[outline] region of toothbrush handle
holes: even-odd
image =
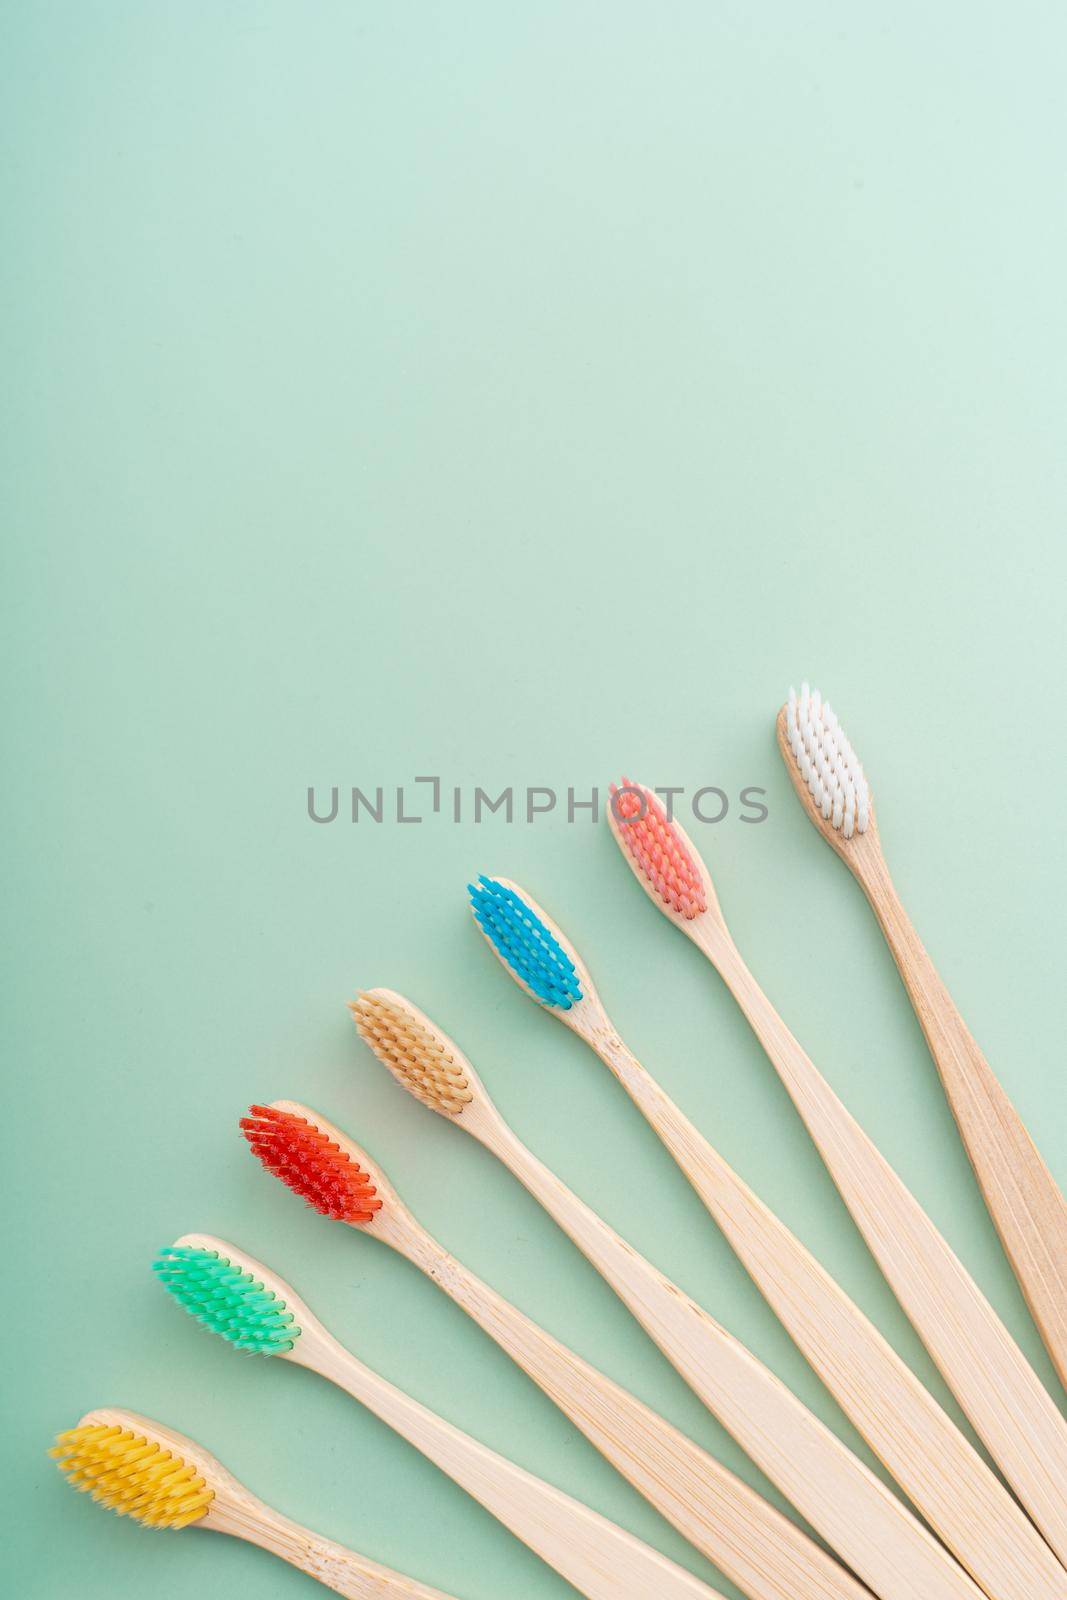
[[[685,1380],[773,1482],[881,1600],[964,1600],[976,1600],[979,1592],[967,1575],[874,1474],[755,1357],[603,1222],[501,1125],[490,1146],[546,1209],[613,1288]]]
[[[249,1497],[247,1502],[212,1511],[211,1526],[267,1550],[348,1600],[451,1600],[444,1593],[372,1561],[333,1541],[325,1539]]]
[[[405,1253],[496,1341],[609,1461],[683,1536],[754,1600],[869,1600],[868,1591],[791,1521],[667,1421],[554,1339],[429,1238],[420,1232],[416,1244]]]
[[[909,1190],[845,1108],[780,1019],[735,950],[713,958],[786,1087],[854,1219],[892,1289],[988,1450],[1061,1561],[1067,1563],[1067,1424],[993,1308]]]
[[[1063,1600],[1067,1577],[1042,1538],[952,1421],[874,1326],[805,1247],[742,1180],[665,1093],[617,1036],[606,1030],[590,1041],[673,1156],[762,1293],[831,1393],[922,1514],[967,1569],[995,1600]]]
[[[1062,1383],[1067,1387],[1067,1202],[1041,1157],[1022,1120],[973,1039],[905,911],[884,868],[874,878],[865,873],[859,878],[889,945],[927,1041],[984,1198],[1009,1259]]]
[[[319,1337],[301,1352],[301,1360],[359,1401],[414,1446],[590,1600],[721,1600],[708,1586],[617,1525],[499,1455],[439,1417],[366,1368],[331,1338]]]

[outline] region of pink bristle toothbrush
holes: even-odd
[[[489,946],[525,992],[586,1042],[616,1076],[682,1169],[771,1306],[856,1427],[934,1529],[991,1598],[1029,1600],[1064,1596],[1067,1581],[1063,1567],[1004,1487],[934,1399],[867,1318],[781,1221],[765,1206],[670,1099],[623,1042],[574,946],[528,892],[506,879],[483,876],[469,888],[473,914]]]
[[[743,961],[729,933],[707,868],[677,820],[668,820],[654,792],[625,778],[608,806],[610,826],[631,869],[653,903],[701,950],[727,984],[794,1102],[847,1205],[892,1289],[994,1460],[1062,1562],[1067,1560],[1067,1424],[994,1310],[914,1197],[836,1096],[780,1018]]]
[[[892,1493],[774,1374],[599,1218],[520,1142],[491,1100],[470,1063],[455,1044],[407,999],[387,989],[362,992],[351,1007],[360,1035],[401,1084],[425,1104],[462,1128],[496,1154],[544,1207],[611,1286],[693,1390],[804,1517],[881,1600],[961,1600],[981,1593],[968,1575]]]

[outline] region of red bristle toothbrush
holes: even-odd
[[[670,1099],[623,1042],[574,946],[528,892],[510,881],[483,876],[470,889],[472,912],[489,946],[525,992],[586,1042],[617,1078],[672,1154],[777,1315],[856,1427],[935,1530],[993,1600],[1062,1600],[1067,1582],[1063,1567],[1000,1481],[881,1334],[785,1225],[768,1209]]]
[[[707,1585],[614,1523],[475,1440],[379,1376],[339,1344],[287,1282],[230,1243],[207,1235],[190,1233],[162,1253],[153,1268],[169,1293],[201,1324],[239,1350],[272,1357],[313,1370],[359,1402],[423,1454],[589,1600],[721,1600]]]
[[[654,792],[626,779],[608,806],[610,826],[634,875],[657,907],[703,952],[730,989],[783,1082],[890,1286],[989,1452],[1061,1561],[1067,1561],[1067,1424],[997,1314],[917,1201],[828,1085],[779,1016],[744,963],[730,935],[706,867],[678,821],[668,819]]]
[[[862,1600],[869,1592],[786,1517],[668,1422],[552,1337],[473,1274],[432,1237],[404,1205],[380,1169],[362,1149],[315,1111],[288,1100],[253,1108],[240,1126],[262,1164],[320,1214],[349,1224],[395,1250],[421,1270],[487,1332],[641,1494],[752,1600]]]
[[[87,1413],[76,1427],[59,1435],[51,1454],[70,1483],[103,1506],[152,1528],[179,1530],[192,1526],[238,1538],[272,1553],[348,1600],[450,1600],[441,1591],[399,1574],[297,1524],[260,1501],[203,1448],[181,1434],[129,1411],[106,1408]]]
[[[499,1157],[541,1203],[609,1283],[690,1386],[806,1519],[881,1600],[960,1600],[980,1594],[970,1578],[884,1484],[757,1359],[580,1201],[521,1143],[503,1119],[460,1049],[408,1000],[386,989],[360,994],[352,1009],[360,1034],[400,1083],[424,1103],[464,1129]]]

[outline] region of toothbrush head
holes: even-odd
[[[709,881],[695,851],[678,823],[668,818],[658,798],[652,790],[624,777],[620,785],[612,784],[608,816],[610,826],[632,869],[650,897],[674,920],[689,924],[709,909]]]
[[[240,1350],[266,1355],[290,1353],[302,1330],[286,1301],[248,1269],[236,1253],[181,1241],[162,1250],[152,1268],[162,1285],[193,1318]]]
[[[148,1527],[180,1530],[205,1518],[217,1493],[212,1481],[218,1464],[191,1441],[132,1413],[107,1409],[88,1413],[76,1427],[59,1434],[50,1454],[73,1487],[90,1494],[95,1501],[121,1515],[129,1515]]]
[[[242,1132],[261,1164],[323,1216],[360,1226],[372,1224],[382,1207],[381,1180],[370,1170],[369,1159],[344,1134],[306,1107],[290,1102],[277,1102],[269,1106],[253,1105],[240,1123]]]
[[[866,833],[873,818],[869,788],[861,766],[829,703],[804,682],[799,696],[793,688],[778,718],[779,744],[795,787],[811,816],[835,845]]]
[[[587,981],[583,992],[583,973],[578,955],[528,894],[510,881],[481,876],[476,884],[468,885],[472,914],[490,946],[526,992],[545,1008],[566,1013],[585,997],[591,987]]]
[[[473,1069],[459,1048],[421,1011],[401,995],[382,988],[360,993],[348,1006],[360,1036],[399,1083],[425,1105],[447,1118],[458,1118],[474,1100],[476,1088],[485,1096]]]

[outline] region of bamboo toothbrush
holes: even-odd
[[[706,868],[678,821],[669,821],[653,792],[628,780],[613,795],[609,811],[610,826],[636,878],[659,909],[693,941],[720,973],[780,1076],[865,1239],[897,1297],[992,1457],[1062,1562],[1067,1560],[1067,1425],[1000,1319],[922,1208],[830,1088],[775,1011],[743,961],[729,933]]]
[[[608,1282],[691,1387],[768,1476],[863,1581],[883,1600],[908,1600],[979,1594],[969,1577],[872,1472],[755,1357],[612,1230],[535,1158],[506,1124],[460,1049],[407,1000],[386,989],[361,994],[352,1008],[360,1034],[403,1086],[434,1110],[457,1123],[499,1157],[539,1201]]]
[[[314,1533],[274,1511],[247,1490],[216,1459],[187,1437],[131,1412],[109,1408],[89,1412],[74,1429],[61,1433],[51,1453],[70,1482],[102,1505],[152,1528],[180,1529],[195,1525],[205,1530],[231,1535],[267,1550],[349,1600],[449,1600],[442,1592],[395,1572]]]
[[[509,880],[483,877],[469,889],[473,914],[489,946],[525,992],[585,1041],[616,1076],[682,1169],[771,1306],[843,1409],[933,1528],[993,1600],[1063,1597],[1067,1574],[1020,1508],[926,1389],[868,1319],[781,1221],[762,1203],[669,1098],[621,1040],[575,947],[527,892]]]
[[[264,1166],[320,1214],[344,1222],[389,1246],[420,1269],[496,1341],[646,1499],[753,1600],[869,1600],[869,1592],[785,1516],[669,1423],[545,1332],[448,1253],[408,1211],[380,1169],[362,1149],[315,1111],[288,1100],[253,1108],[241,1125],[252,1149]]]
[[[316,1372],[359,1401],[442,1470],[589,1600],[716,1600],[708,1586],[612,1522],[499,1455],[428,1410],[361,1363],[330,1334],[288,1284],[233,1245],[207,1235],[189,1234],[161,1253],[154,1268],[161,1282],[192,1316],[240,1350],[280,1357]],[[364,1207],[371,1212],[376,1199],[364,1185]]]
[[[805,684],[798,699],[793,689],[777,720],[777,739],[791,779],[811,822],[850,869],[865,893],[886,938],[927,1041],[976,1176],[1010,1262],[1062,1382],[1067,1386],[1067,1204],[1021,1119],[961,1018],[895,891],[884,857],[864,773],[829,704]]]

